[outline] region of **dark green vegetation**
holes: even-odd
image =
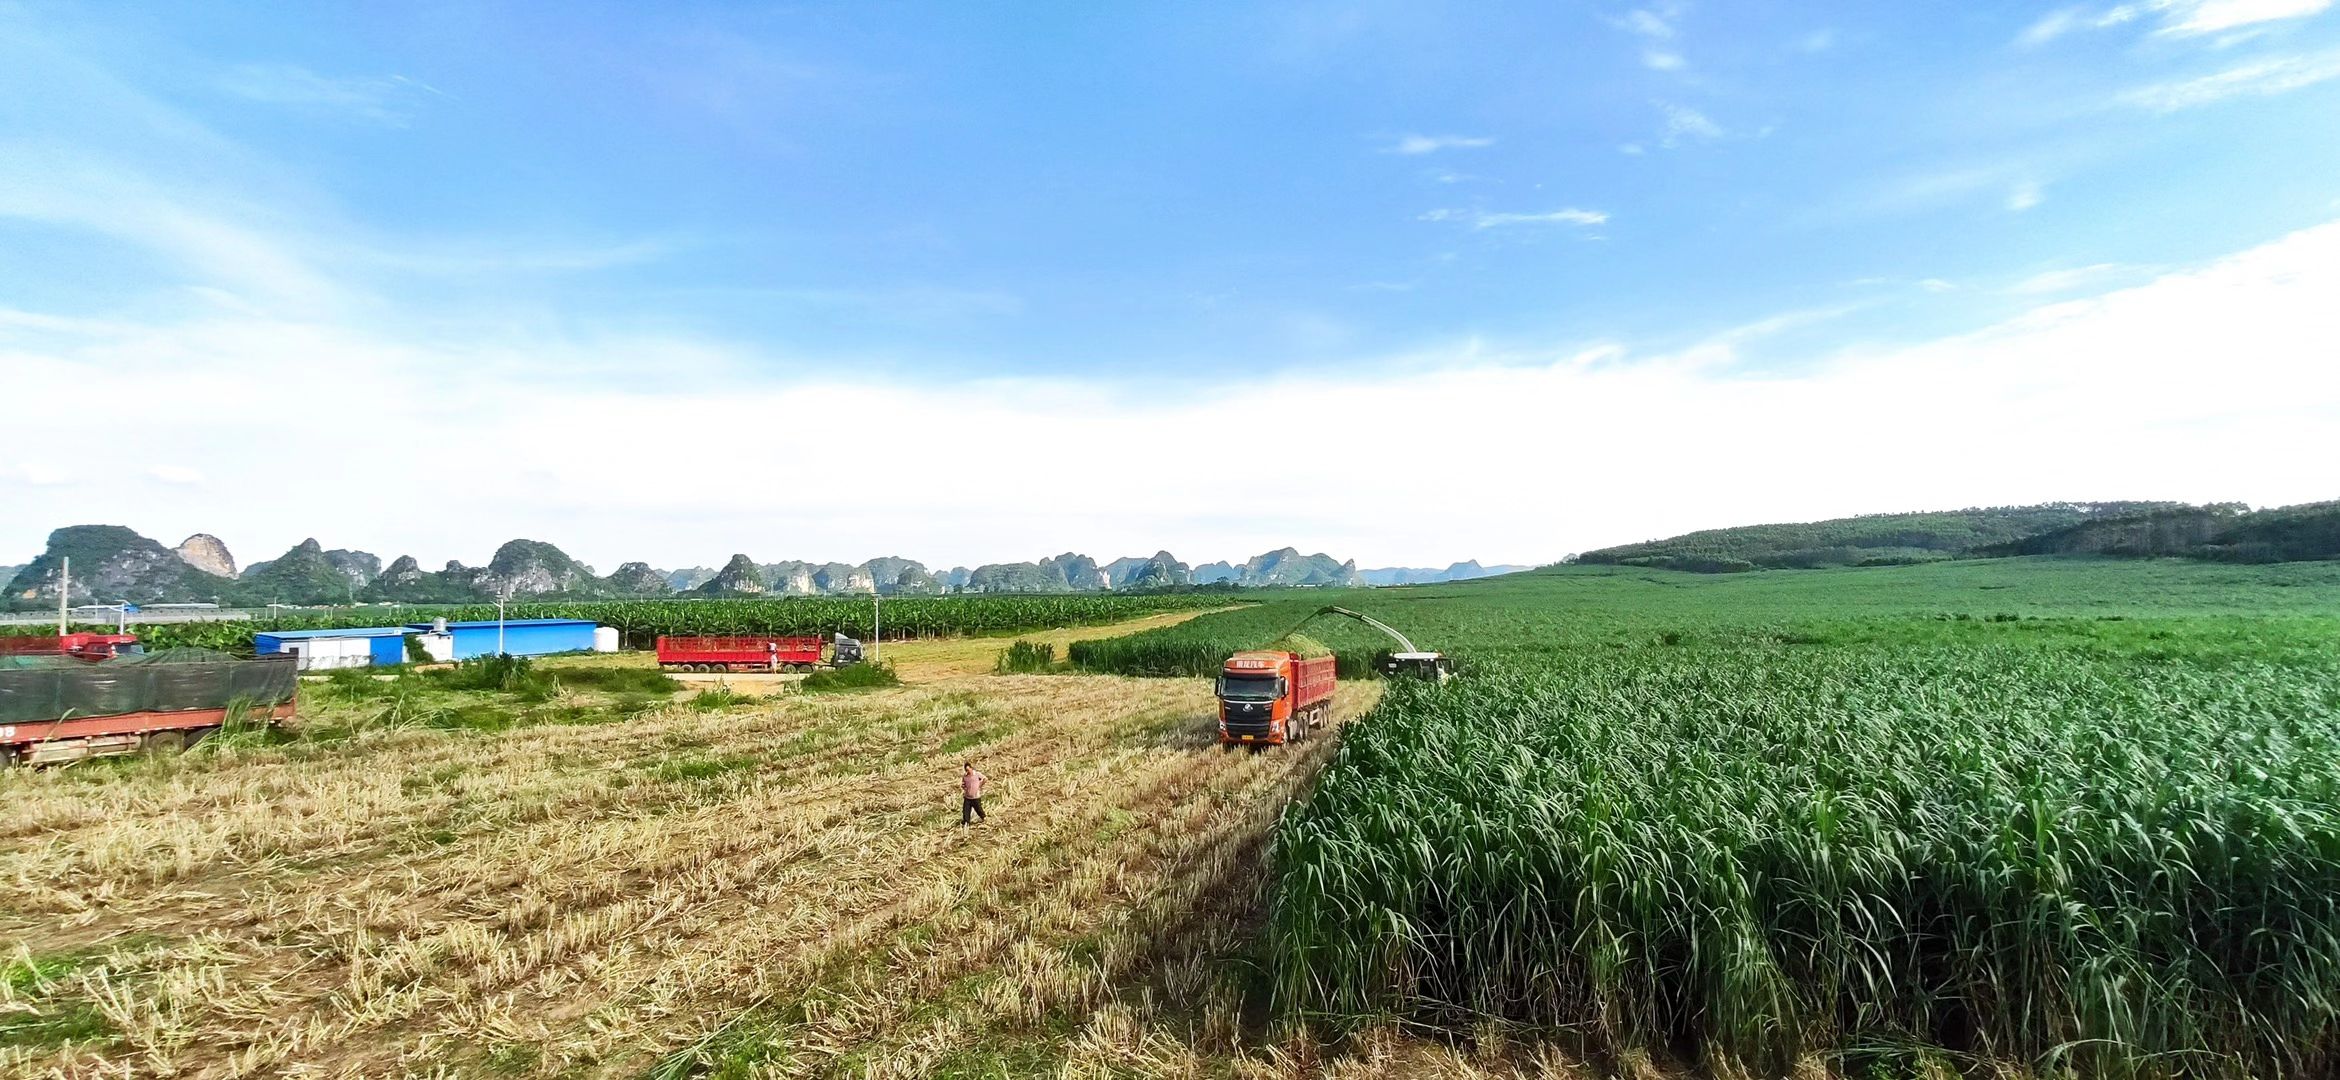
[[[1982,555],[2093,554],[2130,557],[2184,557],[2233,562],[2262,563],[2340,558],[2340,502],[2327,502],[2251,512],[2239,504],[2169,508],[2084,522],[2058,530],[1980,549]]]
[[[656,669],[590,665],[574,660],[535,661],[529,658],[490,656],[435,668],[400,668],[391,673],[365,668],[335,670],[320,680],[304,680],[299,697],[299,719],[282,729],[260,728],[224,736],[216,742],[331,742],[369,731],[399,728],[492,731],[542,724],[594,724],[620,721],[670,702],[683,685]]]
[[[1056,648],[1051,643],[1017,640],[1000,653],[994,669],[999,674],[1025,673],[1043,673],[1054,669],[1056,665]]]
[[[111,1042],[116,1030],[90,998],[88,977],[105,975],[104,955],[92,951],[37,956],[20,950],[14,957],[0,957],[0,1000],[10,1003],[0,1014],[0,1048],[46,1051],[79,1044]]]
[[[845,634],[867,640],[871,635],[872,606],[867,599],[804,597],[760,600],[586,601],[512,604],[508,618],[578,618],[617,628],[628,648],[651,648],[659,635],[702,634]],[[1163,613],[1223,606],[1229,602],[1224,592],[1025,596],[1012,595],[893,598],[883,601],[882,621],[886,639],[987,635],[1125,621]],[[458,621],[495,619],[494,605],[379,606],[251,621],[138,625],[134,629],[151,648],[183,646],[249,651],[256,630],[399,625],[443,617]],[[49,634],[53,626],[0,626],[0,633]]]
[[[806,692],[827,692],[884,688],[902,685],[891,664],[879,663],[861,663],[840,668],[816,670],[799,682],[799,689]]]
[[[2340,503],[2317,503],[2252,512],[2240,504],[2187,505],[2170,503],[2112,502],[1985,508],[1949,512],[1868,515],[1820,522],[1764,525],[1701,531],[1672,538],[1597,550],[1576,556],[1577,563],[1655,567],[1709,573],[1844,566],[1898,565],[1970,556],[2081,554],[2145,557],[2179,556],[2248,563],[2340,558]]]
[[[1131,671],[1208,663],[1274,637],[1320,602],[1353,605],[1462,658],[1467,675],[1442,686],[1396,682],[1374,713],[1345,731],[1339,753],[1279,832],[1268,954],[1286,1008],[1337,1018],[1391,1016],[1466,1032],[1494,1020],[1577,1040],[1597,1056],[1637,1050],[1770,1076],[1816,1056],[1851,1074],[1925,1059],[2016,1063],[2050,1076],[2329,1076],[2340,1052],[2340,694],[2340,564],[2011,559],[1720,577],[1607,567],[1571,567],[1473,584],[1295,598],[1071,651],[1075,664]],[[1361,626],[1326,620],[1306,627],[1350,659],[1385,646]]]

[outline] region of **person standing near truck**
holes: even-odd
[[[964,764],[962,779],[962,827],[985,818],[982,802],[983,791],[988,778],[969,761]]]

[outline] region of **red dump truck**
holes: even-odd
[[[1277,745],[1305,740],[1328,711],[1336,686],[1336,660],[1333,656],[1305,657],[1289,651],[1244,651],[1227,658],[1216,686],[1219,714],[1219,738],[1222,745]]]
[[[0,635],[0,656],[64,656],[76,659],[95,661],[126,655],[134,655],[143,651],[135,634],[109,634],[84,632],[55,635]]]
[[[0,666],[0,764],[49,764],[111,754],[181,750],[235,719],[280,720],[294,715],[297,658],[288,654],[244,660],[217,654],[130,655],[86,662],[68,661],[53,653]]]
[[[655,644],[658,664],[668,670],[689,671],[778,672],[811,670],[822,662],[824,639],[818,636],[676,636],[660,636]]]

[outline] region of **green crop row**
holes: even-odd
[[[873,604],[866,598],[784,598],[659,601],[594,601],[511,604],[506,618],[577,618],[618,629],[627,648],[648,648],[659,635],[710,634],[843,634],[866,639],[872,637]],[[878,615],[886,639],[1001,634],[1125,621],[1169,612],[1226,606],[1225,594],[1162,594],[982,595],[885,599]],[[271,629],[319,629],[404,624],[443,617],[452,621],[491,620],[498,616],[494,605],[424,606],[374,606],[242,621],[144,624],[133,627],[149,647],[249,648],[254,633]],[[53,633],[47,626],[10,626],[0,633]]]
[[[2326,1076],[2340,1026],[2340,665],[2196,664],[1991,647],[1876,648],[1643,650],[1556,657],[1524,670],[1481,672],[1441,687],[1396,683],[1373,714],[1345,730],[1339,754],[1279,833],[1271,939],[1289,1006],[1342,1015],[1393,1014],[1461,1027],[1489,1017],[1588,1033],[1608,1049],[1684,1047],[1761,1075],[1784,1075],[1801,1059],[1867,1045],[1926,1046],[2084,1076]]]
[[[1318,1017],[1387,1017],[1469,1033],[1503,1022],[1578,1040],[1595,1057],[1641,1052],[1729,1075],[1787,1075],[1814,1058],[1832,1075],[1915,1075],[1947,1063],[1976,1076],[2009,1062],[2040,1076],[2330,1076],[2340,1043],[2340,563],[2258,568],[2023,558],[1875,569],[1710,576],[1592,566],[1425,588],[1302,593],[1124,638],[1072,644],[1072,667],[1128,674],[1207,676],[1231,653],[1301,629],[1352,662],[1392,644],[1369,627],[1312,613],[1330,603],[1365,611],[1460,659],[1466,675],[1442,686],[1394,680],[1277,833],[1267,954],[1285,1008]]]

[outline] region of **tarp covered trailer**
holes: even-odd
[[[232,719],[281,720],[293,716],[297,681],[295,656],[281,655],[242,659],[196,650],[173,651],[97,662],[21,660],[0,669],[0,763],[40,764],[145,750],[177,750],[203,738]]]

